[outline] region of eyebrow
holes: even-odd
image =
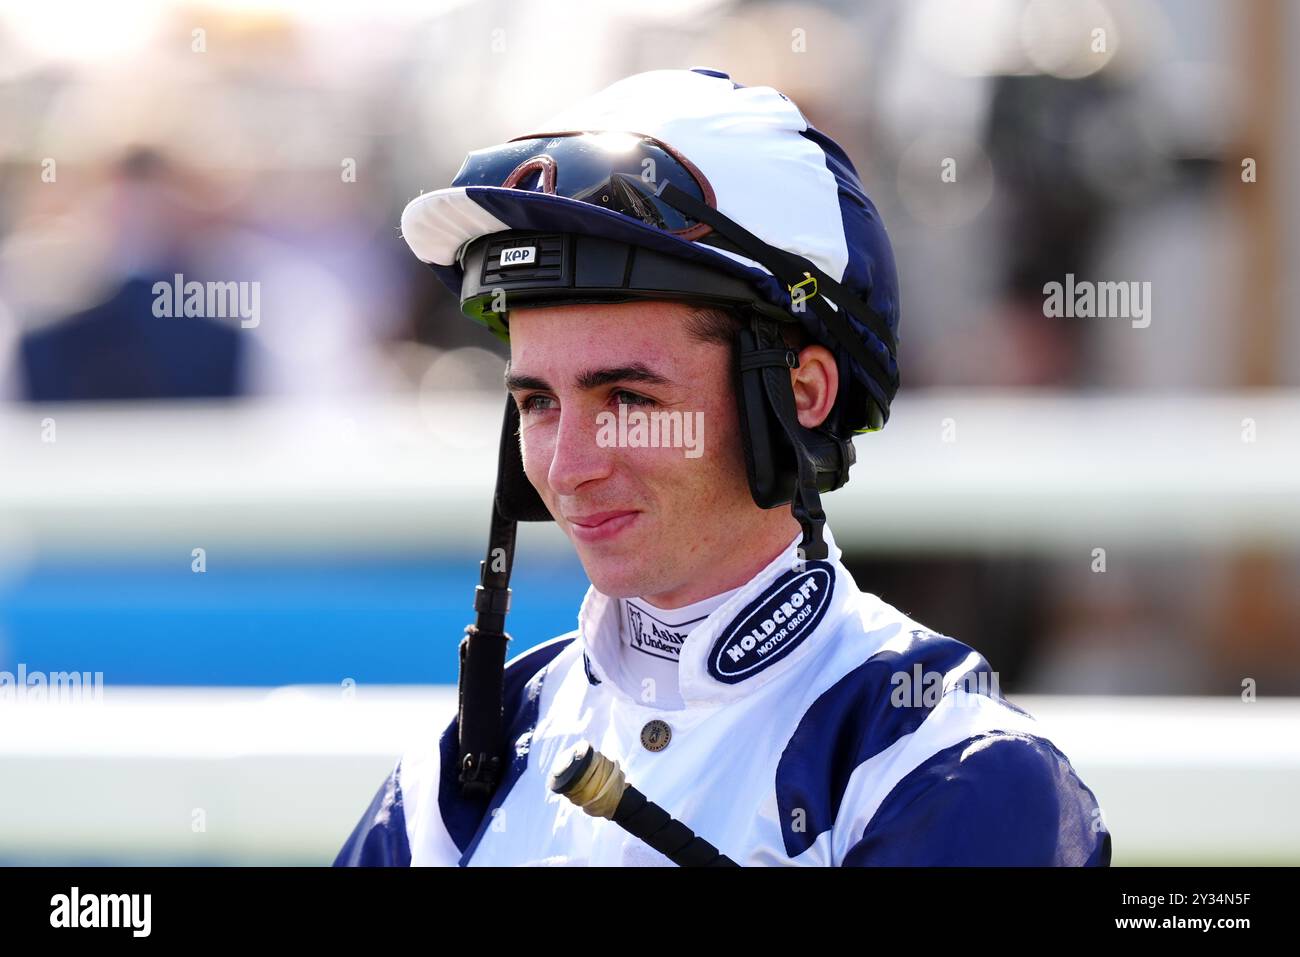
[[[574,386],[580,390],[586,391],[617,382],[636,382],[653,385],[671,385],[672,381],[640,362],[634,362],[628,365],[599,369],[585,370],[574,376]],[[505,373],[505,383],[508,391],[529,390],[553,391],[550,385],[542,378],[529,374],[512,372],[508,361]]]

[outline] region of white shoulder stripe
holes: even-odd
[[[999,699],[958,689],[947,693],[917,730],[900,738],[887,748],[861,764],[851,774],[840,803],[838,815],[831,829],[819,835],[815,843],[796,860],[804,861],[810,854],[813,862],[839,866],[848,852],[860,838],[888,795],[903,778],[936,754],[978,734],[997,731],[1023,732],[1044,738],[1041,727],[1033,717],[1014,710]],[[949,678],[963,669],[955,669],[945,677],[945,687]]]

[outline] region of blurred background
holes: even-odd
[[[470,609],[489,518],[506,352],[407,250],[396,224],[409,199],[450,182],[466,152],[527,132],[567,103],[640,70],[707,66],[784,92],[852,157],[893,238],[902,281],[901,391],[887,430],[859,438],[854,481],[825,500],[831,525],[860,586],[987,657],[1008,696],[1039,716],[1101,801],[1119,863],[1300,863],[1300,311],[1296,308],[1300,67],[1283,52],[1300,45],[1300,7],[1277,0],[941,0],[784,3],[675,0],[554,6],[485,0],[185,3],[138,0],[126,7],[86,2],[0,3],[0,863],[328,863],[401,752],[435,737],[454,711],[455,651]],[[587,582],[566,538],[552,525],[521,526],[510,626],[513,653],[573,628]],[[153,283],[189,280],[259,284],[257,320],[156,317]],[[1048,316],[1044,285],[1075,280],[1150,284],[1145,319]],[[72,672],[85,679],[68,700],[19,691]]]

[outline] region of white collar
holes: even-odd
[[[823,623],[835,621],[854,584],[840,561],[841,554],[828,525],[823,531],[829,554],[825,561],[805,561],[797,568],[797,551],[802,535],[796,536],[778,556],[694,628],[681,648],[678,675],[680,693],[686,708],[714,706],[744,697],[815,654],[826,630]],[[610,693],[640,704],[610,680],[610,667],[619,651],[619,602],[593,587],[589,587],[578,614],[578,642],[582,645],[589,681],[605,684]]]

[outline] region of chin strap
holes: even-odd
[[[475,623],[466,627],[459,649],[458,709],[458,779],[463,796],[485,798],[493,794],[504,768],[503,692],[506,651],[510,638],[504,629],[512,592],[509,587],[516,541],[517,520],[502,510],[503,493],[507,488],[504,469],[499,465],[493,504],[487,553],[480,565],[480,582],[474,594]],[[503,426],[503,446],[517,440],[513,400],[508,398]],[[503,451],[501,461],[509,463]]]
[[[503,769],[503,699],[504,667],[509,636],[505,631],[505,618],[510,605],[509,567],[513,554],[516,523],[503,518],[494,503],[488,558],[480,563],[481,582],[475,593],[476,623],[466,627],[459,651],[458,725],[459,729],[459,782],[464,796],[489,796],[495,789]]]
[[[753,316],[750,324],[760,348],[741,357],[741,371],[760,368],[768,402],[792,446],[797,467],[797,476],[795,490],[790,502],[792,514],[802,527],[801,555],[804,560],[826,560],[830,555],[823,536],[825,514],[820,501],[818,471],[805,439],[809,432],[798,422],[789,370],[798,368],[798,356],[794,349],[781,345],[780,333],[773,322]],[[855,455],[851,441],[838,440],[845,474]]]

